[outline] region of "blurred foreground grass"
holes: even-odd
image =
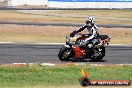
[[[40,88],[45,87],[50,88],[50,86],[53,87],[62,87],[66,88],[66,86],[72,87],[76,86],[80,86],[78,80],[78,78],[82,77],[81,70],[82,66],[75,66],[71,65],[63,66],[57,66],[53,67],[37,65],[30,65],[32,66],[26,65],[28,66],[21,66],[17,67],[13,66],[0,66],[0,88],[36,88]],[[132,80],[132,66],[122,65],[109,65],[98,67],[96,66],[86,65],[85,64],[84,69],[88,72],[90,80],[91,79],[127,79]]]

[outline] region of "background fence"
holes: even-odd
[[[48,0],[48,7],[52,7],[63,8],[132,8],[132,0]]]
[[[43,6],[47,6],[53,8],[110,8],[108,9],[117,8],[121,9],[124,8],[132,8],[132,0],[0,0],[0,6],[24,6],[22,5],[26,6],[30,5]]]

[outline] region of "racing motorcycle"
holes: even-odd
[[[107,44],[108,45],[110,41],[110,37],[107,35],[99,35],[99,38],[96,39],[97,41],[95,45],[91,48],[86,47],[90,45],[90,43],[89,43],[84,46],[84,45],[82,46],[83,41],[90,36],[87,35],[89,34],[83,34],[79,33],[74,36],[75,37],[66,36],[66,45],[63,46],[60,50],[58,56],[59,60],[64,61],[74,60],[77,61],[75,60],[79,61],[77,60],[81,61],[79,60],[90,59],[92,61],[101,61],[105,55],[106,49],[105,51],[105,46],[103,46]]]

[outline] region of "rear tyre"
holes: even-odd
[[[101,47],[100,48],[100,52],[99,49],[95,49],[93,52],[94,55],[92,57],[91,55],[91,61],[97,62],[95,61],[101,61],[105,55],[105,53],[106,51],[104,46],[103,46]],[[95,54],[98,53],[100,54],[97,56]]]
[[[60,49],[58,56],[59,58],[59,60],[63,61],[67,61],[72,57],[72,53],[74,51],[70,48],[68,48],[64,46]]]

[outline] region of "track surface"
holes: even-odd
[[[0,64],[4,64],[17,63],[62,63],[62,62],[58,60],[57,53],[58,55],[59,49],[63,46],[61,45],[50,45],[34,44],[0,44]],[[106,49],[107,53],[106,51],[106,56],[105,56],[103,61],[99,62],[86,62],[89,63],[108,64],[132,64],[132,46],[123,46],[119,45],[121,46],[107,46]],[[65,63],[64,61],[63,63]]]
[[[84,25],[85,24],[80,24],[66,23],[61,23],[47,22],[48,23],[42,22],[24,22],[10,21],[0,21],[0,24],[10,24],[14,25],[12,24],[17,25],[31,25],[44,26],[49,26],[47,25],[56,26],[79,26],[79,27]],[[98,25],[96,26],[101,27],[112,28],[115,27],[113,28],[117,27],[128,28],[132,28],[132,25]]]

